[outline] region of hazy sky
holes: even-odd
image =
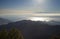
[[[33,17],[46,16],[60,16],[60,0],[0,0],[0,17],[5,17],[5,18],[13,17],[12,20],[14,17],[18,18],[16,17],[20,18],[18,17],[22,18],[25,17],[23,18],[29,17]],[[8,16],[9,17],[7,17],[7,16]]]
[[[39,11],[39,12],[60,12],[60,0],[44,0],[42,1],[42,0],[0,0],[0,11],[1,11],[1,14],[4,11],[8,13],[10,11],[11,12],[13,13],[13,12],[18,12],[19,11],[20,12],[22,9],[23,11],[27,11],[28,12],[29,11],[29,12],[36,12]],[[8,9],[9,11],[7,12]],[[41,1],[41,2],[40,2]],[[6,11],[5,11],[6,10]]]

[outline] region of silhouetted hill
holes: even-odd
[[[53,36],[56,36],[54,35],[58,36],[59,33],[60,35],[60,25],[49,25],[46,23],[39,21],[32,21],[28,20],[25,20],[21,21],[10,23],[6,25],[2,25],[0,26],[0,30],[4,28],[6,28],[9,32],[9,29],[14,28],[14,27],[22,31],[22,33],[25,39],[50,39],[52,35]]]
[[[60,25],[60,21],[56,21],[52,20],[48,22],[47,23],[47,24],[52,25]]]
[[[6,19],[0,18],[0,25],[7,24],[11,22],[10,20]]]

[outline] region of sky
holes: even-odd
[[[6,18],[6,19],[11,19],[11,20],[18,19],[19,20],[18,18],[20,18],[20,19],[25,19],[29,17],[54,17],[55,18],[57,16],[59,18],[60,15],[60,0],[0,0],[0,17]],[[13,18],[15,18],[13,19]]]

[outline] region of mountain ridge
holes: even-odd
[[[9,29],[13,28],[17,28],[17,29],[21,30],[24,37],[24,39],[49,39],[52,34],[56,35],[60,34],[59,31],[60,33],[60,25],[49,25],[39,21],[35,22],[37,21],[24,20],[22,21],[21,21],[10,23],[6,25],[2,25],[0,26],[0,30],[4,28],[8,30],[9,32]]]
[[[10,20],[2,18],[0,18],[0,25],[7,24],[11,22]]]

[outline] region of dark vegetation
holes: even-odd
[[[29,21],[26,20],[22,20],[24,21],[21,21],[10,23],[6,25],[1,25],[0,28],[0,39],[24,39],[22,38],[27,39],[60,39],[60,25],[49,25],[43,22],[39,21],[36,21],[38,22],[27,20]]]
[[[23,37],[21,33],[22,32],[14,28],[13,28],[9,31],[8,31],[5,29],[1,30],[0,33],[0,39],[23,39]]]

